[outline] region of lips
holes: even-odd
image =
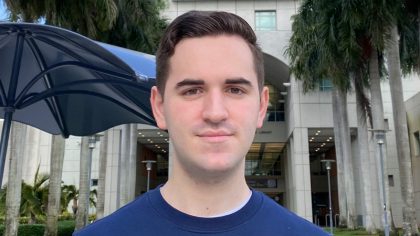
[[[227,141],[232,135],[233,137],[233,133],[231,132],[221,130],[219,131],[205,131],[198,134],[197,136],[204,140],[208,142],[214,143],[223,142]]]

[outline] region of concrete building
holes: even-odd
[[[264,126],[258,132],[246,158],[246,177],[250,186],[262,191],[287,208],[310,221],[324,225],[328,205],[328,191],[326,171],[320,159],[335,159],[331,87],[329,80],[322,83],[316,91],[304,94],[302,86],[289,72],[288,66],[289,62],[284,53],[291,35],[292,16],[298,12],[300,0],[211,0],[168,0],[168,7],[162,14],[170,20],[189,10],[221,10],[234,13],[244,18],[254,29],[264,53],[266,76],[266,84],[270,89],[270,106]],[[170,170],[170,141],[167,134],[153,127],[141,125],[124,125],[109,130],[109,136],[107,162],[105,211],[107,215],[146,191],[147,174],[143,160],[156,160],[152,169],[150,181],[152,188],[164,182]],[[378,183],[376,179],[377,166],[374,161],[367,163],[362,160],[372,160],[372,158],[358,156],[357,127],[355,96],[349,93],[347,105],[352,136],[351,140],[356,198],[356,210],[360,226],[364,225],[365,210],[361,204],[364,200],[361,185],[362,181],[360,172],[361,168],[369,168],[373,185],[371,190],[374,207],[374,220],[377,226],[381,224],[381,207],[379,201]],[[402,221],[402,205],[398,167],[393,130],[392,109],[388,83],[384,80],[382,87],[386,120],[391,131],[387,133],[387,178],[389,182],[391,205],[395,225],[400,228]],[[34,167],[40,164],[41,171],[48,172],[51,139],[49,135],[31,128],[28,133],[27,144],[28,153],[24,168],[25,180],[32,180],[34,173]],[[80,138],[72,137],[66,141],[66,148],[63,178],[64,183],[78,185],[78,178],[80,147]],[[407,101],[407,108],[409,112],[410,135],[413,149],[418,151],[419,130],[420,98],[418,93],[414,100]],[[420,90],[420,80],[415,76],[404,79],[404,98],[408,99]],[[337,168],[333,167],[332,173],[333,213],[339,215],[336,173]],[[92,180],[98,180],[99,143],[94,150],[93,159]],[[420,219],[420,175],[414,171],[415,177],[418,219]],[[420,162],[413,156],[414,168],[419,168]],[[375,156],[373,143],[370,147],[370,155]]]
[[[419,92],[406,101],[407,118],[409,129],[410,146],[411,152],[411,157],[413,169],[414,184],[414,188],[416,207],[416,217],[420,219],[420,174],[418,170],[420,169],[420,92]]]

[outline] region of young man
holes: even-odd
[[[141,197],[107,217],[79,231],[74,235],[121,235],[125,236],[144,235],[172,236],[177,235],[253,235],[258,236],[279,235],[328,235],[321,229],[283,208],[262,193],[250,189],[245,180],[245,157],[252,143],[256,129],[262,126],[267,107],[269,92],[264,83],[263,59],[261,50],[256,43],[256,37],[251,27],[242,19],[234,14],[222,12],[203,12],[193,11],[180,16],[170,24],[161,42],[157,55],[157,87],[153,87],[150,100],[157,125],[164,130],[168,130],[173,149],[171,155],[173,166],[168,181],[162,186],[145,194]]]

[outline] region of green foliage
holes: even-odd
[[[33,185],[29,185],[24,182],[22,182],[21,202],[20,211],[21,216],[26,216],[30,217],[29,219],[29,223],[33,223],[41,221],[45,221],[45,213],[47,207],[48,201],[48,187],[49,175],[39,173],[39,165],[35,174]]]
[[[45,228],[45,225],[41,224],[21,224],[23,225],[19,225],[18,232],[18,236],[43,236]],[[68,220],[70,221],[59,221],[58,224],[58,236],[71,236],[74,231],[75,226],[75,222],[72,220]],[[1,224],[0,227],[0,235],[4,235],[4,230],[5,228],[3,224]]]
[[[419,20],[420,22],[418,11],[420,11],[420,1],[407,1],[403,8],[405,13],[405,17],[401,17],[398,23],[398,25],[400,36],[400,57],[402,70],[403,74],[407,74],[414,71],[420,73],[420,28]]]
[[[34,181],[32,185],[30,185],[22,181],[21,201],[20,210],[20,214],[22,223],[41,223],[45,221],[45,214],[46,208],[48,201],[48,185],[49,175],[39,173],[39,165],[35,174]],[[5,216],[5,203],[6,201],[7,185],[0,190],[0,216]]]
[[[68,220],[64,221],[59,221],[58,224],[58,236],[72,236],[73,231],[74,233],[75,225],[75,221],[73,220]]]
[[[350,230],[345,228],[334,228],[334,235],[339,236],[351,236],[355,235],[362,236],[383,236],[384,234],[384,232],[379,232],[375,234],[370,234],[363,229]],[[390,236],[396,236],[403,235],[402,229],[398,229],[397,231],[390,232]],[[331,232],[329,228],[325,228],[323,229],[327,232]]]
[[[69,2],[58,0],[45,1],[29,0],[5,0],[6,5],[10,12],[10,19],[13,21],[38,22],[42,19],[48,24],[59,26],[75,31],[92,38],[96,38],[97,32],[109,29],[115,22],[117,15],[117,7],[114,0],[88,1],[73,1]]]
[[[57,0],[43,1],[29,0],[5,0],[6,5],[10,13],[10,20],[15,21],[37,22],[42,18],[48,24],[66,28],[84,35],[93,39],[148,53],[155,53],[160,38],[167,24],[165,19],[161,18],[160,11],[165,8],[165,0],[128,0],[124,1],[116,0],[96,0],[90,1],[76,0],[69,3],[65,1]]]
[[[96,219],[96,214],[92,214],[88,216],[88,221],[91,222],[95,221]]]
[[[287,53],[291,59],[291,69],[298,79],[302,80],[306,91],[315,89],[322,78],[332,78],[333,84],[343,90],[349,89],[349,78],[356,73],[361,73],[360,78],[368,78],[368,62],[373,53],[379,53],[380,57],[390,39],[390,29],[392,25],[398,23],[400,34],[400,54],[402,70],[406,74],[415,70],[419,71],[420,54],[419,17],[418,11],[420,3],[415,1],[381,0],[306,0],[302,4],[298,14],[293,17],[294,21],[292,27],[293,33]],[[381,68],[385,68],[382,60]]]
[[[44,225],[40,224],[22,224],[24,225],[20,225],[18,229],[18,236],[28,236],[43,235],[45,227]]]

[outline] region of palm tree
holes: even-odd
[[[60,188],[62,189],[61,200],[61,212],[66,212],[67,210],[67,208],[70,202],[72,202],[72,212],[75,217],[78,207],[78,191],[75,186],[76,185],[64,185]]]
[[[148,53],[155,53],[159,40],[167,24],[165,19],[161,18],[160,11],[165,8],[165,0],[123,0],[81,1],[83,0],[72,1],[71,4],[64,4],[61,0],[43,1],[9,0],[5,0],[6,5],[11,14],[11,21],[37,22],[41,19],[45,19],[45,23],[65,28],[77,32],[93,39]]]
[[[89,137],[82,137],[81,145],[80,160],[80,170],[79,189],[78,202],[78,206],[76,214],[76,230],[80,229],[87,225],[88,221],[88,217],[89,203],[88,203],[90,188],[90,175],[91,159],[89,147]]]
[[[370,63],[371,58],[377,58],[376,52],[382,52],[385,46],[389,24],[395,20],[393,11],[400,2],[395,0],[381,1],[358,1],[357,5],[354,1],[344,1],[340,0],[330,1],[321,0],[317,1],[308,0],[303,3],[302,7],[293,24],[294,32],[288,52],[292,59],[291,68],[297,78],[303,80],[305,88],[313,89],[320,79],[331,78],[336,86],[345,91],[350,87],[348,85],[352,79],[357,84],[367,84],[359,80],[371,79],[372,83],[379,80],[379,76],[375,76],[375,72],[381,68],[381,64]],[[372,109],[373,129],[380,129],[384,126],[383,109]],[[380,94],[380,86],[371,86],[373,108],[382,107],[381,97],[375,95]],[[368,111],[369,106],[362,103],[361,110]],[[368,101],[365,99],[358,99],[357,102]],[[345,191],[349,191],[347,185]],[[339,185],[343,183],[339,180]]]
[[[45,217],[45,212],[47,207],[48,199],[48,183],[50,176],[46,174],[39,173],[39,165],[35,174],[34,181],[32,185],[30,185],[22,181],[22,192],[20,208],[20,216],[29,216],[29,224],[33,224],[36,223],[36,216],[44,215]]]
[[[20,208],[22,187],[21,183],[22,179],[22,164],[24,152],[25,143],[26,139],[26,134],[27,126],[21,123],[13,122],[12,126],[11,139],[10,146],[11,144],[10,152],[9,171],[6,196],[6,208],[5,231],[5,235],[12,236],[16,236],[18,228],[19,220],[18,222]]]
[[[82,34],[91,38],[96,38],[98,31],[102,31],[107,30],[115,24],[118,10],[114,0],[92,1],[72,1],[71,4],[66,4],[62,1],[57,0],[47,1],[36,1],[14,0],[5,0],[6,5],[11,14],[11,20],[14,21],[21,20],[25,22],[36,22],[43,18],[45,19],[45,23],[62,27]]]
[[[118,10],[118,15],[114,26],[105,31],[99,33],[98,38],[102,41],[131,49],[153,54],[156,52],[159,41],[167,24],[166,20],[160,16],[160,11],[166,7],[166,0],[157,0],[153,1],[147,0],[114,0]]]
[[[404,235],[419,234],[415,211],[413,179],[408,136],[408,129],[403,94],[401,72],[405,74],[415,71],[419,72],[420,60],[420,4],[418,1],[406,0],[399,6],[395,8],[395,13],[396,17],[393,22],[389,23],[389,29],[390,39],[386,45],[386,55],[389,74],[389,80],[391,96],[396,143],[401,185],[402,199],[404,204],[403,213]]]
[[[56,135],[52,136],[50,170],[50,174],[49,193],[48,197],[47,218],[46,229],[44,232],[44,236],[57,236],[57,228],[58,214],[60,213],[61,185],[62,173],[64,158],[65,140],[63,137]]]
[[[18,212],[18,216],[25,216],[29,217],[28,223],[32,224],[36,223],[37,216],[45,216],[45,211],[47,206],[48,200],[48,187],[49,175],[39,173],[39,167],[38,165],[34,178],[32,185],[28,184],[21,180],[21,195],[16,202],[20,203]],[[3,205],[7,199],[7,194],[8,190],[12,186],[6,186],[1,190],[0,201]]]
[[[387,51],[387,62],[389,70],[389,80],[391,92],[391,98],[393,110],[394,126],[396,138],[398,161],[400,171],[401,191],[404,204],[403,211],[404,230],[406,235],[418,234],[419,233],[417,224],[414,198],[414,190],[412,170],[410,150],[408,136],[408,128],[402,86],[400,59],[399,50],[398,37],[399,37],[397,25],[393,25],[391,31],[391,39]]]
[[[340,224],[346,225],[350,228],[355,227],[355,199],[354,188],[350,185],[353,181],[353,173],[350,156],[350,136],[347,118],[347,111],[346,92],[350,86],[347,68],[342,68],[346,64],[344,58],[339,55],[338,48],[333,46],[325,47],[320,45],[337,45],[336,40],[331,38],[328,31],[333,30],[322,25],[322,19],[331,18],[332,4],[330,6],[328,1],[316,1],[308,0],[302,4],[298,14],[294,16],[294,21],[292,27],[293,32],[287,52],[291,59],[291,70],[295,75],[297,79],[303,81],[304,92],[315,89],[321,80],[327,78],[331,78],[335,88],[333,92],[334,128],[335,138],[337,153],[337,177],[339,189]],[[319,12],[321,7],[326,7],[323,12]]]
[[[67,208],[71,201],[72,203],[72,212],[75,217],[78,209],[78,205],[79,191],[76,187],[75,185],[63,185],[61,188],[62,191],[60,204],[61,204],[60,212],[62,213],[67,212]],[[96,190],[94,189],[90,191],[90,193],[89,202],[90,206],[95,207],[97,206],[97,200],[96,200],[98,195]]]
[[[104,215],[104,206],[105,200],[104,202],[105,192],[105,181],[107,162],[107,158],[108,138],[109,132],[105,131],[101,141],[100,147],[99,160],[99,174],[98,181],[97,196],[96,217],[97,219],[101,219]]]

